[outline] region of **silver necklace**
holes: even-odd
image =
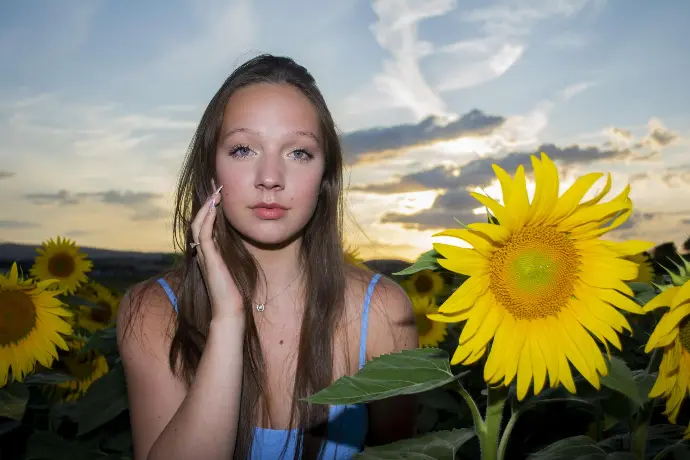
[[[265,305],[286,291],[292,284],[297,278],[299,275],[299,271],[297,274],[289,284],[281,291],[280,292],[264,302],[259,304],[257,302],[255,305],[256,310],[259,312],[263,312],[265,309]]]

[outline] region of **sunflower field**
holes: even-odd
[[[307,399],[314,404],[350,404],[414,394],[419,402],[416,437],[383,446],[367,447],[357,458],[368,459],[599,460],[690,459],[690,412],[683,403],[690,392],[690,260],[654,268],[647,254],[653,242],[607,240],[606,234],[624,224],[633,211],[629,187],[607,200],[613,184],[610,175],[595,172],[581,177],[562,193],[556,166],[545,154],[531,157],[535,188],[530,198],[525,169],[520,165],[513,175],[494,165],[502,195],[497,199],[470,193],[487,212],[486,222],[463,225],[437,233],[439,241],[410,266],[389,275],[409,295],[420,337],[419,348],[373,358],[355,375],[344,377]],[[0,459],[131,459],[131,438],[124,376],[117,349],[114,323],[122,294],[89,278],[93,264],[74,242],[59,238],[43,243],[27,276],[15,264],[0,278]],[[367,268],[354,247],[347,249],[346,262]]]

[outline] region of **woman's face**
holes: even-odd
[[[226,217],[236,230],[245,237],[260,244],[280,244],[292,238],[302,230],[311,218],[317,204],[325,163],[318,113],[309,100],[301,91],[291,85],[262,83],[248,86],[234,92],[226,105],[216,155],[217,186],[223,185],[221,206]]]

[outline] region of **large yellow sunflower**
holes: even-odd
[[[42,247],[37,249],[38,254],[30,271],[31,275],[41,280],[54,279],[58,281],[57,288],[66,293],[74,293],[79,286],[87,281],[87,273],[91,270],[93,265],[91,261],[86,259],[87,255],[79,250],[74,241],[65,238],[57,237],[56,241],[50,240],[43,242]]]
[[[86,299],[96,305],[93,306],[87,305],[81,305],[75,318],[75,324],[91,332],[107,327],[116,318],[119,305],[121,298],[115,295],[106,287],[95,282],[90,282],[77,292]]]
[[[645,283],[651,283],[655,278],[655,272],[652,263],[651,259],[647,253],[642,253],[634,255],[625,258],[626,260],[630,260],[638,265],[638,275],[635,279],[630,281]]]
[[[632,210],[628,187],[609,202],[600,203],[611,187],[610,175],[603,190],[592,199],[582,202],[583,197],[603,174],[591,173],[580,178],[559,197],[559,177],[556,165],[543,153],[541,159],[531,156],[536,188],[532,202],[528,199],[524,166],[519,166],[513,178],[497,165],[493,167],[502,188],[503,204],[476,192],[471,195],[494,214],[499,224],[475,223],[464,229],[447,230],[436,235],[459,238],[470,244],[470,249],[436,242],[433,247],[444,257],[437,260],[442,267],[469,277],[430,318],[439,321],[453,322],[466,321],[451,363],[475,363],[490,349],[483,376],[489,385],[508,385],[516,378],[518,399],[525,397],[532,382],[534,395],[541,391],[548,375],[551,387],[563,384],[571,393],[576,391],[569,362],[596,388],[600,387],[600,376],[607,374],[607,365],[594,337],[605,345],[611,344],[620,349],[621,344],[617,334],[630,327],[627,320],[617,309],[638,313],[644,312],[630,297],[634,294],[624,281],[637,277],[637,265],[623,258],[651,248],[654,243],[639,241],[617,242],[601,240],[599,236],[619,226],[627,220]]]
[[[662,397],[667,400],[665,414],[672,423],[676,423],[676,419],[684,399],[690,392],[690,281],[686,281],[682,286],[673,286],[666,289],[645,305],[644,310],[649,311],[664,307],[670,308],[662,317],[649,338],[645,348],[647,353],[656,348],[661,348],[663,352],[657,379],[649,394],[650,397]],[[690,428],[686,433],[686,437],[690,435]]]
[[[413,274],[407,279],[401,283],[405,289],[412,295],[429,296],[438,296],[443,292],[445,285],[443,278],[439,273],[431,270],[423,270]]]
[[[33,371],[36,362],[49,368],[57,357],[57,347],[67,350],[67,345],[61,334],[72,334],[72,328],[63,318],[71,315],[62,302],[54,297],[59,292],[47,289],[56,280],[47,280],[36,283],[19,278],[16,262],[7,275],[0,275],[0,387],[6,385],[11,368],[12,380],[22,381],[25,375]]]
[[[75,337],[68,341],[69,349],[68,354],[60,359],[60,363],[70,375],[76,379],[56,384],[56,396],[67,402],[76,400],[85,394],[92,383],[104,375],[108,373],[109,368],[105,357],[99,353],[92,351],[83,352],[82,350],[86,343],[86,339],[79,337]]]
[[[424,296],[416,294],[408,294],[412,303],[419,337],[419,347],[435,347],[444,340],[447,334],[447,324],[443,322],[433,321],[426,315],[432,314],[437,312],[438,308],[434,297],[430,296]]]

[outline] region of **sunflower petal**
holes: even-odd
[[[556,223],[573,213],[577,208],[580,202],[585,195],[591,188],[603,175],[602,173],[590,173],[578,178],[558,200],[552,216],[549,220],[549,223]]]
[[[496,243],[506,243],[512,234],[510,230],[503,226],[490,223],[480,223],[472,223],[467,226],[472,230],[481,233],[485,235]]]
[[[474,249],[463,248],[456,246],[440,243],[433,243],[433,248],[445,258],[437,258],[437,262],[444,268],[450,271],[470,276],[480,275],[486,272],[488,268],[487,259]]]
[[[517,376],[517,396],[519,401],[522,401],[526,395],[532,380],[531,350],[530,341],[530,336],[528,335],[525,340],[525,343],[522,348],[519,357]]]
[[[682,320],[690,314],[690,304],[689,304],[671,310],[661,318],[649,338],[644,352],[648,353],[659,345],[659,340],[664,336],[670,333],[672,329],[677,327]]]
[[[662,292],[656,296],[651,300],[644,305],[644,311],[649,312],[655,309],[663,307],[670,307],[672,303],[674,298],[680,289],[679,287],[673,286]]]
[[[473,306],[477,298],[484,294],[488,288],[489,284],[489,280],[488,276],[472,276],[465,281],[439,308],[438,312],[444,314],[450,314],[462,311]]]

